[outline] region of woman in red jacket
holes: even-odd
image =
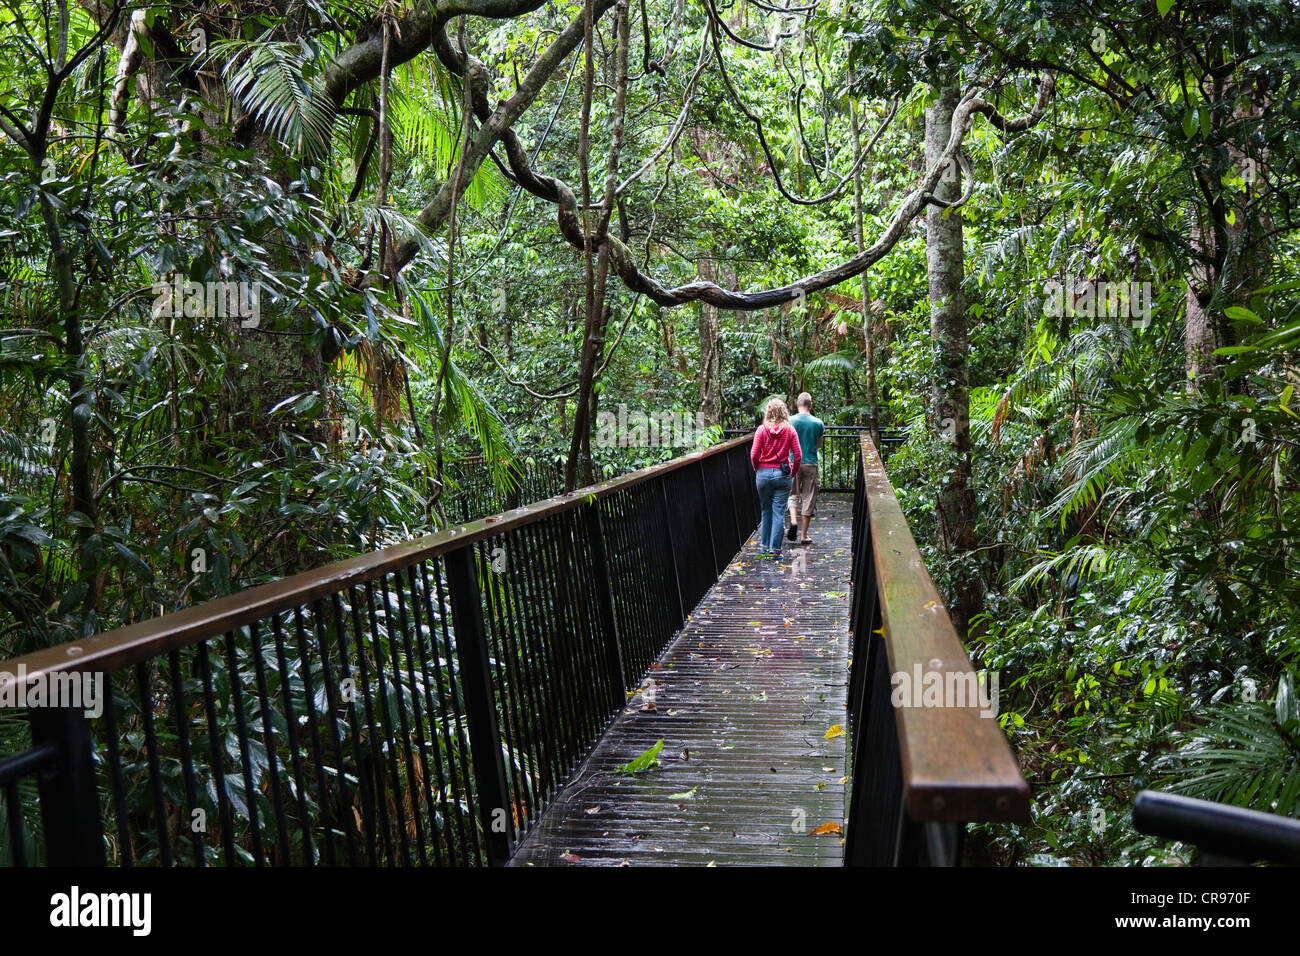
[[[785,512],[791,487],[791,475],[797,473],[801,460],[801,452],[797,434],[789,423],[789,410],[782,400],[774,398],[767,404],[763,423],[757,427],[751,449],[751,463],[756,475],[756,484],[761,510],[761,519],[759,531],[759,556],[779,561],[785,527]]]

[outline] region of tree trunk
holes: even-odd
[[[700,424],[709,427],[720,424],[722,415],[721,342],[720,312],[717,307],[701,301],[699,307]],[[711,257],[703,256],[698,259],[697,266],[700,278],[707,281],[717,281]]]
[[[963,221],[960,209],[947,210],[930,204],[926,212],[926,245],[932,330],[936,360],[932,396],[934,417],[943,445],[942,473],[937,504],[940,545],[953,556],[975,549],[975,514],[971,475],[968,378],[968,336],[965,299],[962,287],[964,274]],[[925,152],[928,167],[934,165],[949,140],[952,118],[959,94],[958,85],[948,80],[941,88],[938,99],[926,114]],[[979,583],[969,569],[962,569],[956,591],[949,602],[954,625],[963,638],[982,601]],[[935,197],[952,203],[961,195],[960,171],[936,184]]]
[[[875,377],[875,364],[874,345],[870,324],[871,313],[869,292],[868,271],[860,275],[861,289],[861,305],[866,364],[870,430],[871,436],[878,449],[880,444],[879,415]],[[856,252],[860,254],[865,247],[864,242],[862,195],[861,139],[855,99],[850,101],[850,115],[854,149],[854,199]],[[846,374],[846,402],[849,401],[849,382]]]

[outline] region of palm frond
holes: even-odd
[[[311,80],[312,55],[302,44],[290,42],[274,42],[259,38],[252,40],[234,39],[214,44],[212,55],[227,58],[222,68],[222,76],[232,96],[267,128],[270,135],[296,150],[309,155],[319,155],[325,152],[332,131],[335,115],[333,103]]]

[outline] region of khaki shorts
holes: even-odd
[[[801,464],[793,480],[790,495],[790,503],[796,508],[796,513],[802,516],[811,517],[815,515],[815,507],[820,488],[819,469],[817,464]]]

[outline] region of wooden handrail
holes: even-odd
[[[1029,789],[997,719],[980,715],[978,704],[971,706],[903,706],[894,708],[900,752],[905,807],[910,818],[917,821],[1005,821],[1029,819]],[[928,572],[868,431],[861,435],[862,459],[885,645],[891,675],[938,672],[942,674],[972,674],[975,670],[952,624],[946,608]]]
[[[741,437],[669,461],[552,498],[310,570],[128,626],[0,662],[0,670],[15,675],[22,666],[29,682],[43,675],[72,671],[113,671],[207,639],[344,590],[477,543],[500,534],[570,510],[727,451],[751,440]]]

